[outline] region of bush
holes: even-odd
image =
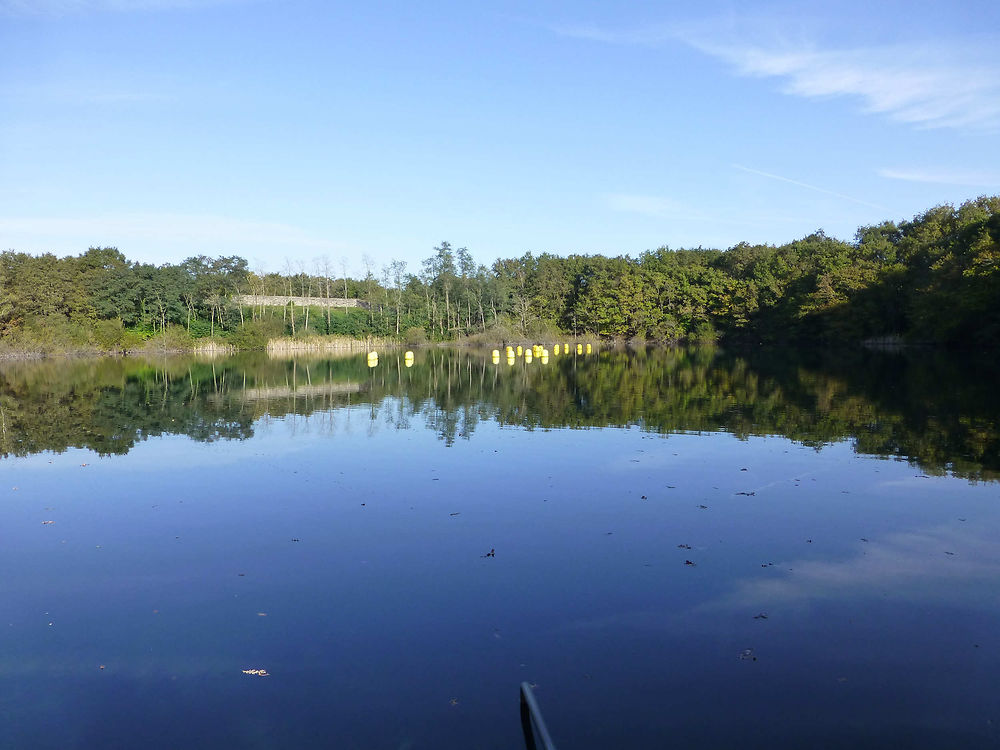
[[[140,347],[146,337],[139,332],[125,328],[121,319],[117,318],[110,320],[100,320],[93,323],[92,340],[99,348],[105,351],[127,351]]]
[[[193,347],[193,341],[184,327],[171,325],[164,331],[160,332],[145,342],[142,350],[148,353],[163,353],[181,351],[190,351]]]
[[[701,321],[695,327],[691,334],[690,338],[701,343],[713,343],[717,341],[719,336],[713,325],[708,321]]]
[[[71,321],[61,314],[55,313],[46,316],[28,317],[23,326],[11,338],[12,344],[19,349],[53,353],[58,352],[87,350],[92,346],[90,331],[85,324]]]
[[[228,343],[240,350],[253,349],[265,349],[270,339],[284,336],[284,326],[280,319],[269,318],[261,320],[248,322],[234,331],[228,338]]]
[[[427,343],[428,339],[426,331],[420,327],[411,327],[406,330],[404,334],[404,340],[407,345],[422,345]]]

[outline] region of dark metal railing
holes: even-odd
[[[555,750],[555,746],[550,737],[540,710],[529,683],[523,681],[520,686],[520,710],[522,726],[527,750]]]

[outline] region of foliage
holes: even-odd
[[[892,336],[918,341],[985,346],[1000,345],[1000,197],[983,197],[958,206],[937,206],[909,220],[860,227],[850,243],[818,232],[780,246],[739,244],[727,250],[658,248],[634,258],[622,256],[526,254],[497,260],[488,268],[475,262],[467,249],[441,242],[413,275],[402,261],[393,261],[377,274],[367,262],[364,279],[335,278],[327,261],[318,262],[312,272],[289,264],[284,274],[251,272],[244,258],[195,256],[175,265],[132,264],[115,248],[91,248],[78,257],[35,256],[11,251],[0,253],[0,341],[47,351],[93,347],[124,351],[175,326],[192,339],[221,336],[237,347],[258,347],[266,335],[405,338],[412,343],[474,337],[493,341],[592,334],[611,339],[669,342],[731,340],[772,343],[837,343]],[[242,295],[296,297],[283,307],[249,304]],[[338,295],[361,306],[338,305]]]

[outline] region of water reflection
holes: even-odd
[[[162,434],[182,434],[198,441],[250,438],[259,419],[326,413],[330,430],[337,428],[333,413],[346,406],[368,405],[372,428],[409,429],[415,422],[436,432],[447,445],[472,438],[483,420],[528,429],[636,426],[657,433],[726,431],[742,439],[755,435],[780,435],[814,447],[850,439],[859,453],[908,458],[929,474],[951,473],[975,480],[995,480],[1000,470],[997,369],[992,363],[927,352],[833,354],[780,352],[736,353],[713,349],[606,350],[592,354],[552,356],[546,364],[521,358],[494,362],[490,352],[435,348],[418,351],[411,366],[401,351],[383,353],[376,367],[369,367],[365,356],[273,358],[258,352],[226,358],[113,359],[7,363],[0,367],[0,453],[19,456],[80,446],[105,455],[126,453],[138,442]]]

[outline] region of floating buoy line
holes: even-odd
[[[494,349],[490,352],[493,365],[499,365],[502,359],[506,359],[507,366],[513,366],[517,359],[523,357],[524,363],[530,363],[537,359],[543,364],[548,364],[550,357],[559,356],[560,354],[569,355],[572,351],[570,344],[565,343],[561,344],[554,344],[551,351],[542,345],[538,344],[533,345],[529,348],[525,348],[521,345],[513,346],[507,345],[502,356],[500,349]],[[373,369],[379,366],[379,355],[377,351],[370,351],[367,355],[367,361],[368,367]],[[575,350],[577,355],[590,354],[594,351],[591,343],[584,344],[576,343]],[[413,367],[415,360],[414,351],[409,350],[404,353],[403,362],[406,368]]]

